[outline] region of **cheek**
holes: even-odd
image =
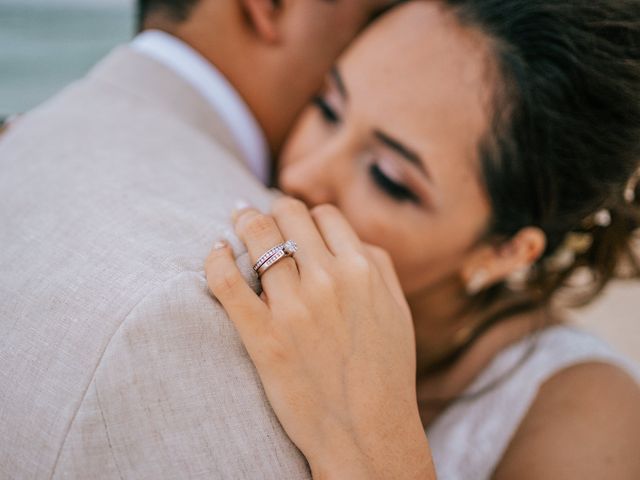
[[[380,215],[379,210],[374,213],[360,207],[349,210],[347,217],[362,240],[366,242],[383,248],[388,251],[392,259],[405,294],[409,295],[425,290],[439,282],[457,275],[462,267],[466,252],[473,243],[474,232],[466,226],[451,222],[445,224],[427,214],[411,215],[399,215],[396,209]]]
[[[380,208],[367,209],[362,207],[362,201],[351,208],[342,208],[345,215],[362,241],[385,249],[390,255],[405,293],[409,293],[425,286],[430,280],[423,277],[422,272],[432,270],[429,266],[434,260],[428,253],[432,250],[422,234],[411,227],[410,220],[400,218],[397,212],[382,212]]]
[[[458,275],[461,269],[465,252],[469,245],[461,243],[453,242],[449,239],[444,239],[439,235],[430,235],[426,233],[417,237],[415,232],[402,235],[392,234],[385,236],[381,246],[389,251],[395,266],[405,294],[409,295],[429,289],[431,286]]]

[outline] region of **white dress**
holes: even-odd
[[[427,434],[435,463],[438,480],[480,480],[490,478],[524,417],[532,404],[541,385],[556,373],[567,367],[594,360],[616,365],[628,372],[640,383],[640,367],[618,354],[602,340],[579,329],[562,325],[547,328],[538,334],[524,339],[504,349],[466,390],[465,394],[476,392],[505,375],[528,353],[523,363],[494,388],[476,398],[457,402],[444,411],[427,430]]]

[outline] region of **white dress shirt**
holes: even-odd
[[[263,131],[246,103],[235,89],[219,70],[186,43],[171,35],[158,30],[147,30],[136,36],[130,44],[133,49],[154,59],[172,70],[183,78],[206,99],[220,116],[230,130],[239,149],[243,154],[252,172],[264,183],[268,184],[270,173],[270,158],[266,139]]]

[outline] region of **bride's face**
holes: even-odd
[[[490,77],[488,45],[480,33],[463,28],[438,2],[414,2],[398,8],[370,28],[345,54],[327,79],[324,91],[302,115],[284,150],[279,167],[279,185],[286,193],[304,200],[309,206],[330,202],[342,211],[364,241],[387,248],[393,259],[406,293],[415,293],[458,274],[478,237],[484,232],[490,218],[490,207],[480,179],[478,145],[487,128],[490,109]]]

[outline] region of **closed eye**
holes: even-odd
[[[337,124],[340,123],[341,119],[336,112],[323,97],[319,96],[313,98],[313,103],[319,110],[326,122],[333,124]]]
[[[386,175],[383,172],[376,164],[372,164],[369,169],[372,179],[377,186],[389,196],[398,201],[409,201],[418,205],[421,204],[420,198],[405,186],[395,182]]]

